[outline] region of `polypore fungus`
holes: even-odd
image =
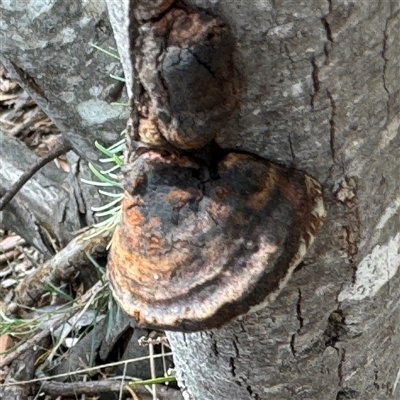
[[[122,222],[115,230],[109,261],[108,272],[112,293],[123,309],[141,324],[171,330],[193,331],[218,327],[238,316],[261,307],[276,297],[304,256],[321,226],[325,213],[320,186],[315,180],[296,170],[284,168],[255,156],[221,149],[214,142],[215,138],[228,133],[227,123],[239,111],[241,76],[234,64],[235,46],[228,26],[217,18],[201,10],[186,9],[180,1],[178,6],[167,0],[152,2],[140,1],[135,3],[138,26],[134,37],[134,58],[138,87],[129,138],[141,142],[141,148],[130,145],[126,160]]]
[[[136,72],[143,92],[140,99],[138,136],[142,142],[151,145],[163,145],[166,141],[176,148],[188,150],[199,149],[212,141],[218,132],[222,130],[236,105],[236,95],[238,80],[233,67],[233,42],[228,27],[216,18],[204,12],[189,12],[180,8],[172,8],[156,21],[152,20],[141,25],[135,47]]]
[[[122,222],[115,232],[112,245],[108,273],[113,294],[123,309],[141,324],[170,330],[193,331],[219,327],[236,317],[267,304],[276,297],[304,256],[321,226],[325,213],[320,186],[316,181],[296,170],[281,167],[252,155],[235,153],[227,153],[218,161],[216,175],[211,177],[207,167],[188,156],[165,153],[149,150],[137,158],[125,175],[125,193]]]

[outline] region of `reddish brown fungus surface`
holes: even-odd
[[[173,330],[189,331],[217,327],[269,300],[276,295],[304,254],[321,225],[324,213],[319,185],[310,178],[295,170],[288,170],[250,155],[231,153],[224,156],[218,164],[218,176],[211,178],[207,168],[185,156],[165,155],[150,150],[138,158],[125,175],[126,196],[123,205],[123,220],[114,235],[109,266],[109,275],[114,296],[124,309],[142,324]]]

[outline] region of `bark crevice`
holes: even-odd
[[[319,68],[316,61],[315,57],[314,57],[311,62],[312,66],[312,75],[313,87],[314,91],[311,95],[311,107],[312,111],[316,111],[314,109],[314,103],[316,95],[319,93],[320,85],[319,78],[318,73],[319,75]]]
[[[343,371],[344,369],[344,364],[346,361],[346,349],[344,348],[343,347],[340,351],[340,360],[338,366],[338,377],[339,381],[338,385],[341,387],[343,387],[344,375]]]
[[[327,89],[327,93],[330,103],[331,111],[331,115],[329,120],[330,128],[330,147],[332,160],[335,164],[336,162],[335,139],[336,135],[335,126],[336,109],[336,105],[333,97],[330,91],[328,90]]]
[[[296,358],[297,354],[296,356],[295,343],[296,334],[292,334],[290,342],[290,346],[291,352],[294,358]]]
[[[296,310],[297,318],[299,322],[299,327],[297,331],[299,333],[300,331],[303,327],[304,323],[304,319],[302,315],[302,307],[301,309],[302,303],[302,293],[300,288],[298,288],[298,297],[296,305]]]

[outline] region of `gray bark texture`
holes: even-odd
[[[237,79],[237,107],[224,118],[224,128],[216,130],[214,141],[222,148],[243,150],[309,174],[323,186],[328,215],[312,249],[289,283],[272,305],[254,314],[248,315],[220,329],[195,333],[169,333],[180,382],[187,399],[389,399],[399,398],[399,306],[400,224],[398,216],[400,201],[399,67],[399,2],[347,1],[269,2],[188,0],[177,5],[190,13],[201,9],[224,22],[234,39],[233,62]],[[120,36],[128,38],[126,45],[118,44],[136,54],[136,71],[124,70],[132,84],[137,78],[148,93],[158,117],[165,109],[173,117],[175,93],[170,94],[170,104],[163,103],[163,92],[178,85],[152,52],[157,51],[159,39],[145,23],[155,16],[145,15],[146,2],[125,2],[125,9],[132,7],[130,31],[122,33],[120,28],[130,26],[125,20],[127,13],[112,16],[111,21]],[[193,98],[190,89],[181,85],[179,95],[190,102]],[[157,1],[157,5],[167,13],[170,2]],[[158,81],[154,68],[164,76],[164,85]],[[158,83],[161,100],[152,92]],[[162,139],[145,137],[157,145]],[[117,2],[108,1],[109,9]]]
[[[229,33],[233,71],[221,72],[230,82],[222,81],[221,91],[227,88],[235,92],[235,100],[218,98],[211,108],[212,118],[204,122],[213,133],[213,141],[224,149],[245,151],[310,175],[322,185],[328,214],[323,227],[303,262],[275,301],[263,310],[240,318],[221,328],[195,333],[168,333],[179,379],[185,398],[198,400],[235,399],[336,399],[400,399],[400,312],[399,308],[400,262],[400,160],[399,38],[400,5],[398,1],[335,1],[201,0],[141,2],[106,0],[121,57],[132,105],[140,104],[139,95],[154,107],[147,112],[174,118],[174,113],[191,112],[190,103],[196,112],[205,105],[185,85],[189,80],[182,65],[182,75],[174,76],[171,66],[187,60],[182,57],[173,65],[174,54],[168,53],[171,63],[160,66],[155,51],[162,40],[145,27],[146,21],[153,22],[171,6],[192,13],[201,10],[223,22]],[[95,23],[81,19],[81,31],[74,40],[86,39],[73,51],[60,51],[56,30],[67,29],[65,24],[88,10],[99,18],[93,8],[101,9],[103,2],[71,2],[66,11],[70,17],[54,22],[54,41],[42,46],[36,39],[33,52],[29,47],[5,46],[6,54],[14,52],[23,61],[26,54],[32,54],[31,61],[20,67],[36,80],[42,78],[41,87],[61,70],[64,84],[60,86],[57,99],[45,94],[53,109],[39,102],[52,118],[52,109],[74,132],[75,143],[90,137],[75,104],[64,99],[82,89],[73,81],[81,72],[91,82],[92,73],[103,70],[87,65],[89,54],[80,59],[78,47],[84,47],[96,32]],[[133,108],[127,154],[129,158],[137,144],[133,142],[138,129],[149,143],[163,146],[166,135],[152,136],[152,124],[141,126]],[[45,70],[37,68],[41,55],[55,53],[65,62]],[[184,146],[199,139],[198,124],[194,129]],[[72,59],[80,64],[71,78],[67,80]],[[161,68],[164,79],[160,84],[155,70]],[[166,87],[174,90],[168,100],[164,98]],[[44,10],[38,18],[50,18],[50,10]],[[177,138],[167,136],[169,143],[177,144]],[[17,21],[7,29],[18,29]],[[99,127],[114,125],[111,120]],[[62,7],[62,2],[53,2],[54,6]],[[148,97],[138,88],[143,87]]]
[[[90,209],[91,205],[100,204],[102,200],[96,189],[82,183],[81,178],[91,179],[90,172],[80,158],[71,152],[67,155],[71,166],[70,174],[54,167],[54,163],[48,164],[34,175],[21,189],[10,203],[1,213],[2,222],[5,227],[13,230],[44,254],[45,258],[49,258],[60,249],[67,245],[80,229],[95,222],[94,214]],[[1,157],[0,182],[0,193],[4,194],[37,159],[37,156],[23,143],[17,139],[6,135],[0,130]]]
[[[115,142],[124,127],[124,109],[108,104],[119,99],[122,91],[121,84],[110,77],[109,74],[121,75],[121,62],[91,47],[92,43],[110,51],[109,46],[116,48],[108,17],[106,7],[103,1],[35,1],[29,2],[22,0],[11,1],[1,0],[0,5],[0,19],[1,23],[0,36],[1,45],[0,60],[8,71],[11,77],[15,78],[34,100],[50,117],[73,147],[75,152],[85,159],[93,162],[97,161],[98,156],[93,145],[95,140],[102,141],[106,144]]]
[[[51,247],[50,238],[58,238],[58,245],[63,244],[71,239],[71,231],[79,229],[78,221],[65,217],[66,224],[60,225],[63,213],[71,209],[66,207],[69,199],[68,192],[61,187],[60,183],[67,179],[67,174],[61,170],[54,170],[49,164],[42,169],[21,189],[12,203],[3,211],[3,223],[7,226],[11,227],[21,236],[47,256],[51,255]],[[0,190],[4,193],[30,165],[34,163],[37,157],[25,145],[15,138],[7,136],[0,131],[1,155]],[[68,226],[69,222],[73,224]]]
[[[97,222],[90,207],[100,205],[102,197],[94,187],[81,183],[80,178],[93,179],[85,161],[89,161],[98,166],[99,151],[95,147],[95,140],[106,146],[118,140],[126,124],[127,109],[109,103],[117,101],[126,102],[127,96],[122,83],[111,78],[108,74],[123,75],[120,61],[90,46],[95,44],[109,51],[109,46],[116,48],[112,30],[109,22],[105,3],[101,1],[72,1],[28,2],[24,0],[10,1],[0,0],[0,62],[5,66],[9,75],[19,83],[54,122],[67,142],[71,144],[73,151],[67,154],[72,171],[68,174],[54,168],[54,162],[42,170],[25,186],[2,212],[2,220],[5,227],[13,229],[48,257],[55,252],[55,247],[62,248],[69,242],[79,229]],[[20,142],[1,135],[0,139],[1,147],[0,151],[1,171],[0,191],[3,195],[27,168],[38,158]]]

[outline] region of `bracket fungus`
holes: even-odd
[[[254,155],[220,149],[215,142],[217,137],[228,133],[226,122],[238,112],[243,78],[235,64],[235,42],[228,26],[224,22],[200,9],[186,10],[182,4],[174,6],[169,0],[158,0],[154,2],[139,1],[136,5],[137,35],[134,39],[135,70],[139,89],[128,137],[140,143],[140,147],[130,146],[124,173],[125,196],[121,223],[115,230],[108,265],[108,274],[113,295],[125,311],[143,325],[171,330],[194,331],[222,326],[238,316],[261,307],[276,297],[304,256],[321,226],[325,215],[321,189],[316,181],[297,170],[284,168]]]
[[[113,295],[124,310],[142,325],[180,331],[198,331],[222,326],[238,316],[259,309],[276,298],[305,254],[322,225],[325,213],[320,185],[313,179],[299,171],[282,167],[252,155],[233,152],[223,154],[215,164],[215,171],[211,173],[208,167],[200,160],[190,156],[173,154],[149,149],[138,157],[125,173],[125,192],[122,221],[114,233],[108,268],[108,274]]]
[[[150,145],[164,146],[168,143],[178,149],[188,150],[199,149],[211,142],[224,127],[226,120],[232,113],[237,105],[237,93],[239,85],[239,78],[233,64],[233,41],[228,27],[216,18],[202,11],[192,12],[173,7],[160,17],[141,24],[138,30],[139,36],[135,42],[135,67],[142,91],[139,101],[138,135],[143,143]]]

